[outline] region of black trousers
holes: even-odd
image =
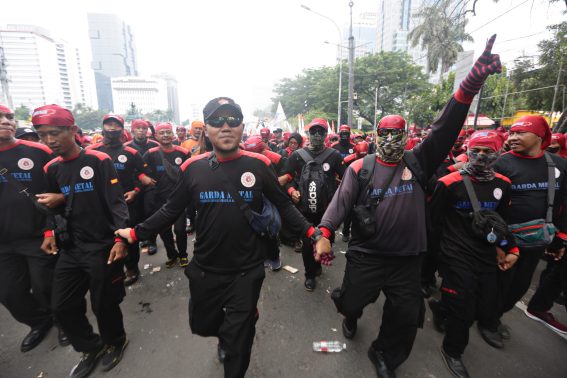
[[[348,318],[356,319],[361,317],[365,306],[376,301],[382,290],[386,297],[380,329],[377,339],[372,343],[372,347],[383,354],[387,366],[391,369],[395,369],[407,359],[411,352],[418,328],[422,326],[425,311],[424,302],[420,289],[421,256],[399,257],[388,257],[371,255],[353,251],[348,251],[346,255],[347,261],[342,285],[340,289],[335,289],[332,294],[332,298],[339,312]]]
[[[544,247],[538,247],[536,248],[520,248],[520,256],[514,267],[505,272],[500,272],[501,283],[502,299],[500,307],[500,311],[501,315],[513,309],[515,305],[529,289],[533,275],[545,249]]]
[[[129,226],[132,227],[143,221],[144,215],[143,202],[143,198],[139,197],[143,195],[140,192],[134,201],[128,204],[128,209],[130,217],[130,222]],[[138,265],[140,258],[140,254],[139,243],[133,243],[128,245],[128,255],[125,260],[124,264],[126,268],[131,271],[134,271],[138,269]]]
[[[219,338],[219,345],[226,353],[226,358],[224,362],[225,377],[244,377],[249,365],[253,341],[255,334],[255,325],[258,319],[257,303],[265,274],[262,264],[245,272],[226,274],[211,273],[203,271],[192,261],[184,271],[189,280],[190,297],[189,304],[189,322],[192,333],[205,337],[214,336]]]
[[[437,281],[435,273],[437,272],[438,268],[438,262],[440,247],[440,241],[438,233],[434,231],[428,231],[428,250],[424,255],[422,265],[421,280],[421,284],[425,286],[436,286]]]
[[[21,240],[10,242],[0,242],[0,301],[17,321],[33,328],[41,327],[52,322],[52,316],[50,308],[54,266],[57,261],[57,256],[49,255],[43,252],[40,248],[43,239]]]
[[[270,238],[265,240],[266,244],[266,259],[273,260],[278,260],[280,255],[279,245],[280,245],[278,238],[277,237],[275,238]]]
[[[443,342],[443,348],[448,355],[455,358],[460,358],[468,344],[469,338],[469,329],[476,318],[480,327],[496,331],[498,324],[498,273],[495,269],[489,272],[476,272],[472,270],[443,264],[441,267],[443,278],[441,289],[442,297],[441,308],[446,319],[446,330]]]
[[[173,232],[171,226],[168,227],[159,234],[163,241],[166,251],[168,259],[188,257],[187,248],[187,241],[188,239],[186,231],[186,214],[184,211],[175,222],[173,226]],[[175,234],[175,241],[174,238],[174,232]]]
[[[547,274],[541,279],[540,284],[530,301],[527,309],[540,312],[547,312],[552,308],[555,300],[562,292],[567,292],[567,256],[564,256],[560,261],[549,261]],[[567,302],[565,305],[567,311]]]
[[[348,236],[350,236],[351,225],[352,221],[352,212],[351,212],[344,218],[342,230],[343,235]]]
[[[106,249],[91,251],[83,250],[76,247],[61,251],[55,270],[53,290],[53,308],[56,318],[67,335],[75,350],[79,352],[91,352],[99,348],[101,344],[118,345],[125,339],[125,332],[120,304],[125,296],[123,262],[117,261],[108,266],[107,261],[111,246]],[[96,317],[100,336],[94,332],[86,316],[86,301],[85,296],[88,290],[90,294],[92,310]]]

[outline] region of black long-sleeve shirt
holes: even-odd
[[[73,159],[65,160],[60,157],[51,160],[44,168],[48,182],[48,192],[62,192],[68,201],[71,183],[75,177],[74,197],[71,206],[72,211],[68,221],[69,228],[75,245],[86,250],[93,250],[106,248],[113,243],[115,230],[128,227],[128,209],[123,196],[123,189],[119,182],[118,176],[111,159],[107,154],[94,150],[86,150]],[[59,209],[63,212],[66,204]]]
[[[372,254],[398,256],[417,255],[427,250],[425,199],[426,194],[416,180],[413,173],[406,165],[404,159],[397,164],[384,163],[377,157],[371,183],[371,198],[377,198],[383,188],[386,192],[375,213],[376,225],[376,233],[371,239],[361,240],[353,228],[349,250]],[[470,105],[461,103],[452,97],[433,124],[431,135],[412,151],[420,165],[424,175],[423,179],[429,179],[447,156],[457,137],[466,117]],[[359,188],[358,172],[362,169],[363,158],[351,163],[319,226],[332,232],[338,228],[345,217],[358,202]],[[393,175],[393,179],[388,187],[384,187]]]
[[[431,201],[431,212],[434,223],[439,225],[441,232],[441,249],[440,262],[475,272],[484,271],[493,271],[497,270],[496,255],[496,247],[489,244],[475,235],[472,228],[472,206],[462,178],[459,172],[454,172],[439,179]],[[481,209],[496,211],[503,219],[507,219],[510,207],[511,183],[507,177],[497,173],[495,178],[491,181],[479,182],[471,178],[472,184],[480,205]],[[508,245],[502,249],[506,251],[517,250],[514,236],[509,232],[507,236]]]
[[[508,219],[509,224],[516,224],[538,219],[545,219],[547,210],[548,167],[543,153],[537,157],[527,157],[513,152],[509,152],[500,156],[494,165],[495,170],[509,178],[512,182],[511,191],[511,198],[512,202],[511,209]],[[554,201],[553,222],[558,229],[561,238],[567,241],[567,161],[559,156],[550,154],[555,164],[556,189]]]
[[[161,204],[163,204],[172,191],[177,181],[177,177],[173,178],[167,173],[167,169],[164,164],[162,156],[164,156],[173,172],[177,176],[181,166],[190,156],[190,152],[181,147],[174,145],[171,150],[163,150],[160,146],[149,149],[143,157],[148,167],[150,177],[157,181],[156,186],[147,190],[150,191],[155,191],[156,200]]]
[[[202,154],[188,160],[181,167],[181,175],[172,193],[163,207],[144,222],[135,227],[135,232],[138,239],[143,240],[171,225],[190,204],[195,205],[198,215],[196,226],[196,239],[194,251],[194,260],[202,269],[215,272],[234,272],[243,271],[262,263],[265,256],[265,242],[254,232],[241,211],[228,192],[226,180],[230,182],[254,212],[262,212],[263,194],[277,207],[283,220],[298,234],[306,234],[310,225],[292,204],[288,196],[283,192],[271,167],[269,159],[262,155],[250,152],[240,151],[237,157],[218,162],[223,166],[212,170],[209,159],[210,153]]]
[[[52,151],[44,145],[23,140],[17,140],[14,144],[0,150],[0,166],[7,170],[0,178],[0,241],[5,242],[27,239],[40,238],[46,227],[46,215],[39,211],[30,199],[20,189],[13,186],[3,175],[11,175],[14,179],[22,184],[29,196],[46,192],[47,183],[43,168],[51,159]]]
[[[160,146],[159,145],[159,143],[154,140],[147,138],[144,144],[134,139],[123,144],[126,146],[128,146],[137,150],[140,154],[142,157],[149,149]]]
[[[138,179],[145,174],[147,166],[139,152],[135,149],[131,147],[122,145],[107,145],[103,143],[98,143],[87,147],[87,150],[91,149],[105,153],[111,157],[124,192],[128,192],[136,189],[141,192],[141,185]]]

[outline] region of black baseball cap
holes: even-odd
[[[221,109],[228,108],[233,110],[237,112],[239,117],[243,118],[241,107],[237,104],[231,98],[225,97],[217,97],[207,103],[203,110],[203,118],[205,122],[219,110]]]
[[[38,137],[38,135],[36,131],[33,128],[29,127],[18,127],[16,130],[15,137],[18,139],[26,135],[32,134]]]

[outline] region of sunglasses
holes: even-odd
[[[313,128],[309,130],[309,134],[312,135],[316,135],[325,136],[327,133],[327,131],[322,128],[318,128],[318,129]]]
[[[206,122],[209,125],[216,128],[220,128],[221,127],[226,123],[232,128],[240,126],[242,123],[242,118],[238,117],[235,117],[229,116],[227,117],[215,117],[207,119]]]
[[[383,137],[385,137],[391,134],[394,137],[402,135],[404,132],[404,130],[400,129],[382,128],[384,129],[378,129],[377,132],[378,136]]]

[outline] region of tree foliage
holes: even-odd
[[[22,104],[14,110],[14,116],[16,120],[21,120],[25,121],[29,120],[31,113],[30,109],[26,106]]]
[[[91,108],[82,104],[76,104],[72,111],[73,115],[75,119],[75,124],[82,129],[94,130],[102,127],[102,120],[106,112],[102,110],[94,110]]]

